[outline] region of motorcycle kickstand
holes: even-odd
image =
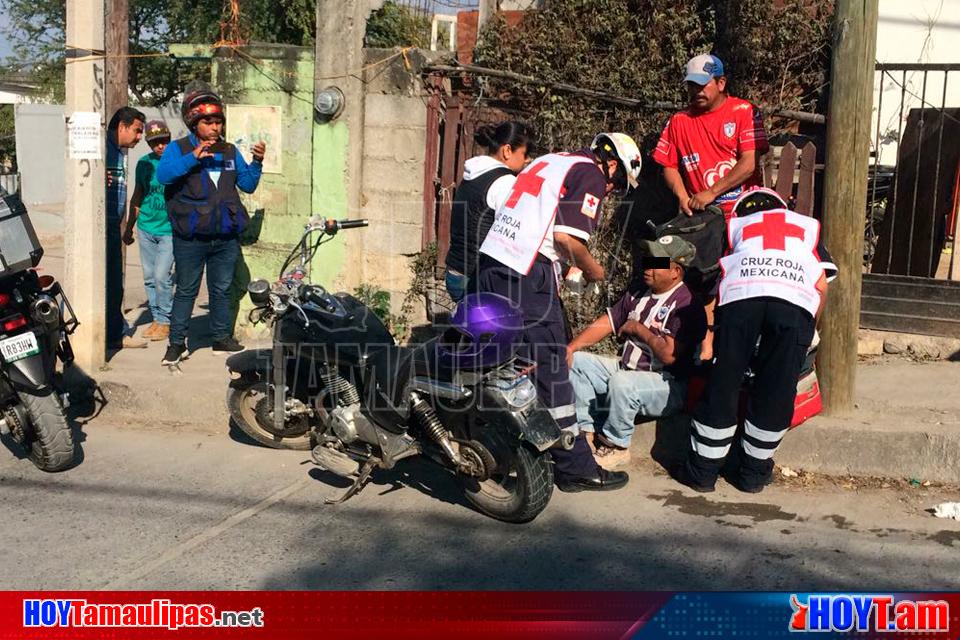
[[[340,504],[359,493],[364,488],[368,481],[372,472],[377,466],[377,461],[373,458],[368,458],[364,464],[352,486],[348,488],[342,496],[338,498],[327,498],[323,501],[329,505]]]

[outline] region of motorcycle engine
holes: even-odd
[[[338,406],[328,412],[328,424],[332,431],[345,445],[359,440],[369,444],[378,445],[378,440],[376,428],[366,417],[361,414],[359,404],[354,404],[347,406]]]

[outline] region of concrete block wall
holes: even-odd
[[[364,116],[360,189],[363,216],[370,220],[370,228],[365,232],[363,256],[360,273],[363,282],[375,285],[390,292],[394,311],[398,312],[413,277],[410,266],[414,256],[422,250],[424,167],[426,144],[427,103],[416,69],[428,59],[426,52],[408,52],[411,68],[405,66],[403,57],[395,57],[389,62],[370,68],[365,75]],[[395,50],[366,49],[365,54],[366,65],[370,65],[396,54]]]

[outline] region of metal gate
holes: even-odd
[[[960,69],[960,64],[880,64],[876,66],[875,118],[864,233],[864,272],[861,327],[960,337],[960,281],[960,257],[956,245],[960,175]]]

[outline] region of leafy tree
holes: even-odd
[[[44,88],[47,99],[61,103],[64,98],[65,0],[0,0],[0,9],[9,15],[9,26],[5,31],[14,46],[14,58],[7,63],[18,68],[32,67],[35,76]],[[130,54],[165,52],[171,43],[213,44],[221,37],[220,24],[224,14],[223,5],[217,2],[189,0],[130,0],[129,14]],[[240,32],[250,41],[311,45],[315,36],[315,6],[311,0],[241,0]],[[207,71],[200,66],[160,57],[130,58],[129,85],[137,103],[148,106],[162,104],[175,97],[189,80]]]
[[[391,48],[399,46],[429,47],[431,24],[429,20],[412,12],[409,7],[400,5],[392,0],[386,0],[380,8],[372,12],[367,22],[365,36],[365,46],[376,48]]]

